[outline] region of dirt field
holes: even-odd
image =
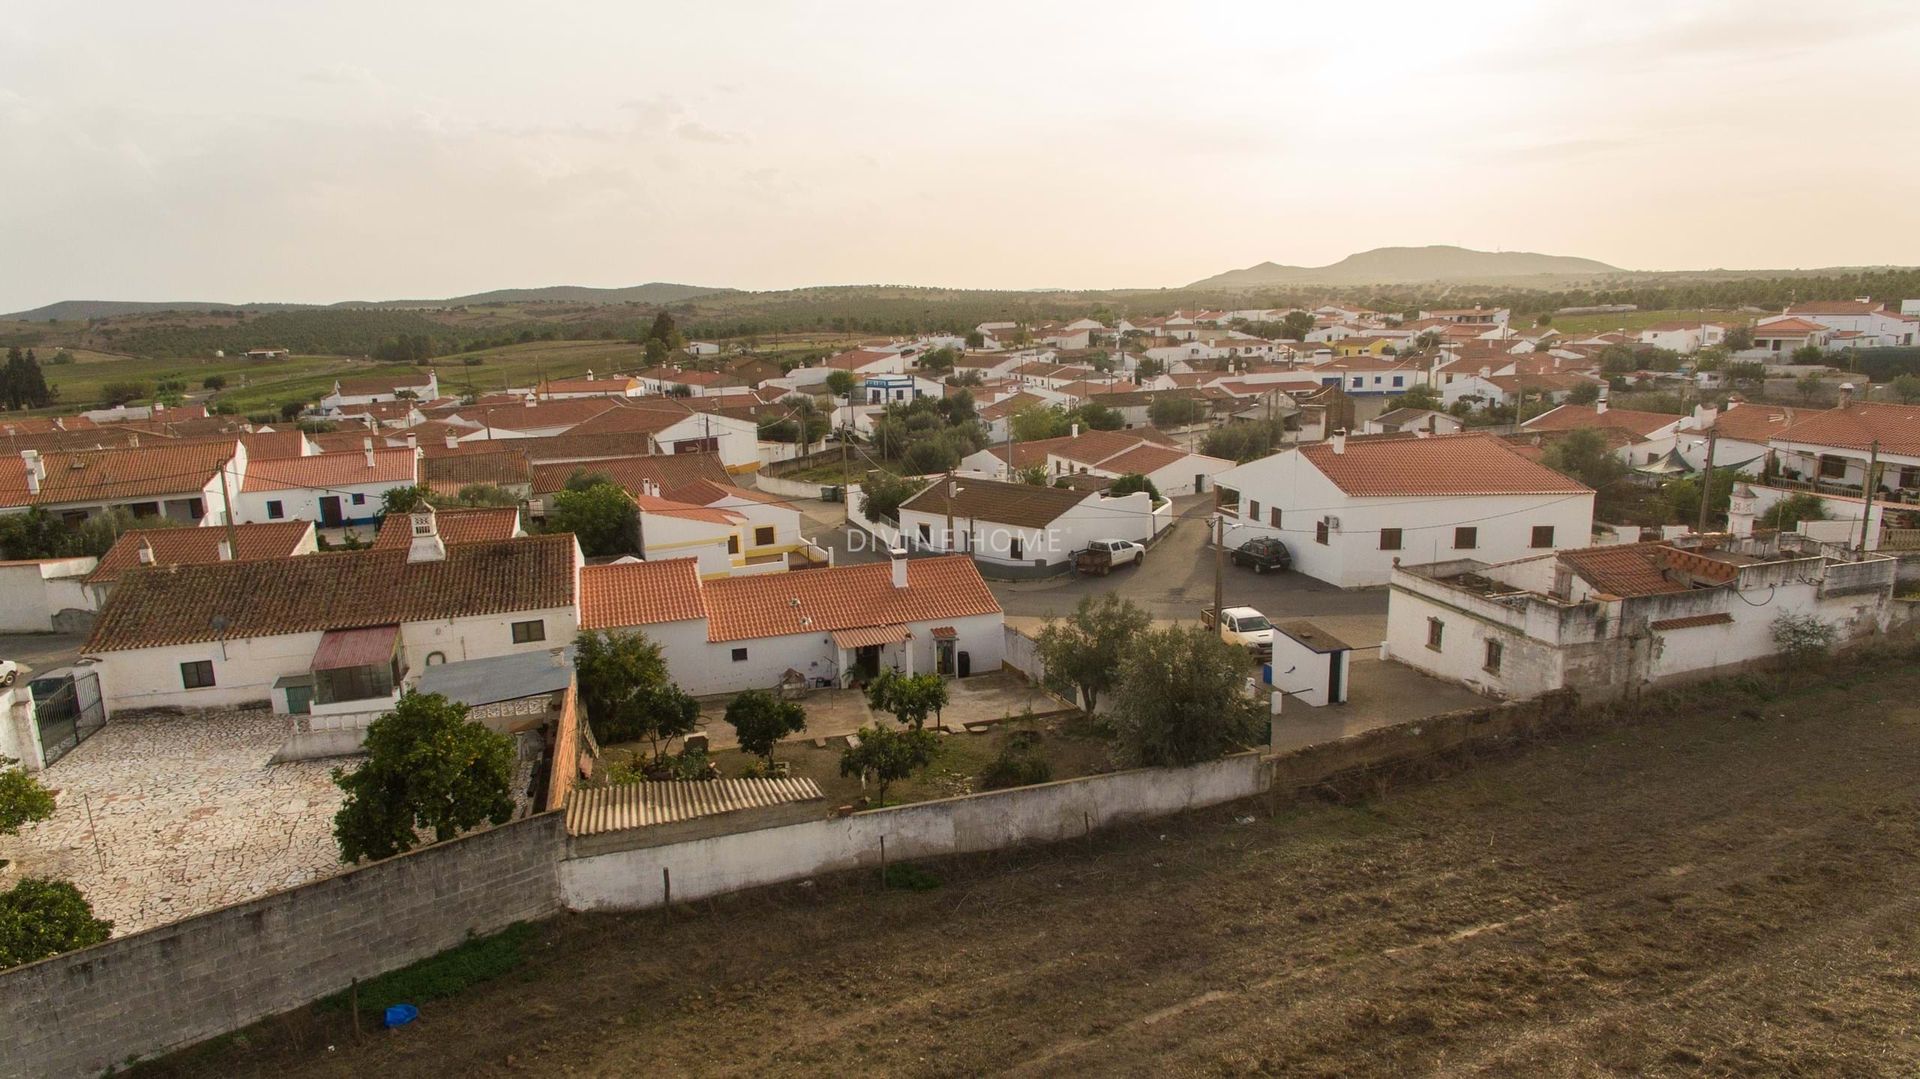
[[[931,892],[880,891],[871,877],[826,879],[649,916],[567,918],[542,926],[531,958],[511,974],[424,1009],[420,1024],[356,1044],[340,1017],[291,1016],[153,1071],[179,1075],[1054,1074],[1913,1074],[1920,1059],[1920,889],[1920,674],[1906,674],[1764,700],[1716,689],[1659,723],[1550,743],[1434,781],[1385,791],[1364,805],[1239,806],[1097,836],[1093,842],[929,866],[944,882]]]

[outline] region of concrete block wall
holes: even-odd
[[[355,978],[368,978],[449,949],[469,936],[557,913],[556,863],[565,845],[562,814],[547,813],[212,912],[0,973],[0,1075],[13,1076],[95,1075],[129,1060],[180,1048],[344,989]]]

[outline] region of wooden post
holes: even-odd
[[[358,998],[358,980],[356,976],[350,983],[350,1009],[353,1016],[354,1030],[356,1041],[363,1040],[362,1022]]]
[[[1870,444],[1870,455],[1863,487],[1863,516],[1857,553],[1864,554],[1871,522],[1872,512],[1877,483],[1879,440],[1875,439]]]
[[[662,866],[663,886],[663,906],[670,908],[671,904],[671,887],[670,868]]]
[[[1709,427],[1702,483],[1700,491],[1700,502],[1696,532],[1703,535],[1707,532],[1709,520],[1709,508],[1713,483],[1715,450],[1717,431],[1715,427]]]
[[[884,833],[880,838],[880,881],[883,889],[888,888],[887,873],[886,839]]]

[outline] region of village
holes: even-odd
[[[1581,334],[1484,306],[1385,314],[1347,305],[979,325],[967,333],[869,341],[784,370],[725,343],[682,341],[664,364],[454,393],[436,370],[348,379],[278,421],[221,413],[206,399],[0,420],[0,530],[15,539],[108,529],[105,550],[0,562],[0,645],[9,650],[0,754],[53,795],[52,808],[5,843],[10,874],[70,882],[117,937],[324,885],[352,863],[403,852],[425,839],[353,840],[348,779],[387,721],[425,699],[499,744],[505,802],[438,835],[554,819],[573,862],[572,902],[607,910],[672,902],[672,882],[636,880],[619,859],[661,859],[675,845],[1148,768],[1299,754],[1433,715],[1565,695],[1603,701],[1884,638],[1908,625],[1920,547],[1920,392],[1857,372],[1875,349],[1913,346],[1920,314],[1864,300]],[[790,879],[834,864],[747,854],[681,891]],[[1222,718],[1199,735],[1175,717],[1197,706]],[[1150,661],[1171,649],[1187,657],[1178,675]],[[1177,753],[1150,748],[1175,734],[1199,739]]]

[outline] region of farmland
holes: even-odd
[[[850,1074],[1160,1074],[1909,1074],[1920,1049],[1910,1010],[1920,971],[1912,875],[1920,845],[1920,674],[1894,661],[1842,667],[1831,682],[1784,694],[1748,678],[1670,697],[1642,724],[1567,736],[1424,783],[1371,785],[1360,802],[1239,805],[1096,835],[1091,841],[931,865],[936,889],[881,891],[870,874],[811,881],[642,916],[572,916],[541,924],[511,972],[425,1007],[419,1025],[357,1041],[339,1013],[296,1013],[145,1070],[156,1075]]]

